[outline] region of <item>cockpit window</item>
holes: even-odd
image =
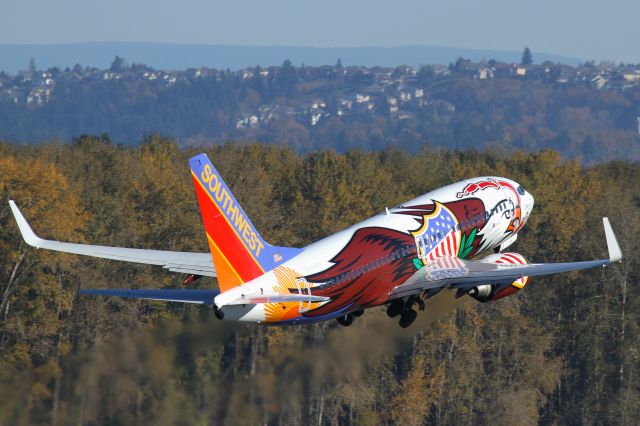
[[[517,190],[518,194],[522,195],[523,196],[525,195],[525,191],[522,186],[518,186]]]

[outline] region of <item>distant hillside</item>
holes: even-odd
[[[504,62],[519,62],[523,52],[468,49],[433,46],[406,46],[389,48],[373,47],[341,48],[326,48],[275,46],[233,46],[153,43],[103,42],[101,43],[88,43],[41,45],[0,45],[0,71],[11,73],[27,69],[31,58],[35,59],[37,65],[42,68],[56,67],[65,68],[79,64],[92,67],[107,68],[116,55],[126,58],[130,62],[143,63],[158,69],[175,70],[205,66],[221,69],[238,69],[257,65],[266,66],[279,65],[287,58],[295,65],[333,65],[340,58],[344,65],[383,66],[434,64],[448,64],[460,57],[468,58],[475,62],[492,59]],[[576,65],[580,59],[544,53],[534,52],[534,62],[539,63],[547,61],[572,65]]]
[[[0,74],[0,140],[28,143],[54,139],[68,141],[83,134],[108,135],[115,142],[135,146],[147,135],[156,132],[176,139],[182,146],[237,141],[255,141],[288,146],[301,153],[330,147],[339,152],[355,149],[376,150],[392,148],[415,153],[425,148],[470,149],[494,149],[504,152],[550,148],[588,163],[617,159],[640,161],[640,66],[585,63],[576,67],[549,63],[528,66],[492,61],[479,63],[461,58],[450,65],[430,65],[419,67],[306,66],[296,67],[286,60],[281,66],[248,68],[232,71],[209,68],[193,68],[182,71],[159,70],[119,59],[106,69],[75,66],[69,70],[52,69],[21,72],[16,75]]]

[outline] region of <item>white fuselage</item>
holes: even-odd
[[[261,276],[218,295],[214,303],[224,311],[225,319],[257,322],[296,323],[317,321],[389,302],[390,291],[407,280],[412,263],[417,268],[439,257],[469,258],[478,256],[513,242],[533,209],[533,197],[514,181],[498,177],[479,177],[456,183],[427,193],[306,246],[300,254]],[[328,292],[331,302],[270,303],[241,306],[225,306],[225,302],[238,298],[240,294],[252,294],[268,292],[297,292],[301,294],[315,294],[316,290]],[[321,311],[322,305],[331,304],[335,299],[336,310],[327,309],[320,315],[313,315],[314,310]]]

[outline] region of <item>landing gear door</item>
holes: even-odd
[[[304,277],[296,278],[296,285],[299,295],[306,295],[311,296],[311,287]],[[311,307],[311,300],[305,301],[299,301],[299,313],[307,312]]]

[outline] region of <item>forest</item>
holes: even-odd
[[[68,143],[21,144],[0,142],[0,425],[258,424],[377,425],[493,424],[634,425],[640,417],[640,262],[640,166],[635,162],[615,161],[586,166],[548,149],[535,152],[458,151],[424,148],[412,153],[387,148],[375,152],[318,150],[302,154],[288,147],[256,144],[234,144],[182,147],[174,140],[151,134],[136,146],[114,145],[107,136],[81,136]],[[384,307],[369,309],[347,329],[333,321],[307,326],[271,327],[219,322],[209,307],[77,295],[80,288],[179,288],[184,277],[158,268],[31,249],[23,243],[6,201],[14,199],[42,238],[107,245],[189,251],[208,251],[188,166],[188,157],[206,151],[257,228],[270,243],[300,247],[405,200],[465,177],[496,174],[518,180],[536,199],[536,207],[513,248],[532,262],[584,260],[607,256],[601,217],[609,216],[625,256],[623,263],[607,268],[534,279],[522,292],[489,305],[465,297],[455,300],[448,290],[427,301],[426,311],[405,331],[385,315]],[[203,289],[217,286],[215,280],[203,278],[192,285]]]

